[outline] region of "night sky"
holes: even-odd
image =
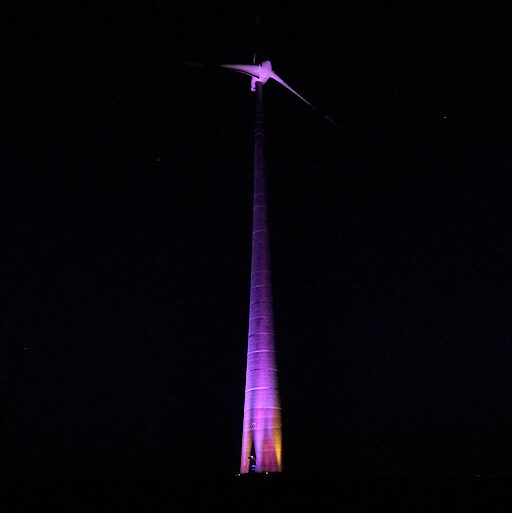
[[[340,123],[339,131],[273,81],[264,87],[276,338],[284,422],[283,441],[285,471],[351,474],[507,474],[511,472],[511,270],[510,85],[504,78],[511,65],[505,58],[507,16],[489,6],[477,12],[462,2],[439,8],[413,3],[407,8],[362,0],[309,9],[218,8],[151,2],[92,10],[85,1],[50,9],[46,2],[19,2],[2,10],[0,136],[2,228],[1,418],[2,473],[9,479],[72,478],[161,478],[175,473],[233,475],[238,472],[241,444],[248,320],[252,207],[253,95],[248,78],[234,73],[185,67],[185,61],[251,63],[255,47],[254,15],[262,12],[263,55],[285,81]]]

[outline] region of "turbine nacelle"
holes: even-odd
[[[231,64],[221,65],[221,67],[234,70],[251,76],[251,90],[255,92],[256,86],[256,82],[260,82],[265,85],[269,78],[273,78],[273,74],[272,69],[271,62],[267,60],[258,65],[245,65],[237,64],[229,65]]]

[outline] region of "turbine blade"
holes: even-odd
[[[291,87],[283,80],[276,74],[272,71],[271,78],[272,78],[282,85],[299,98],[315,111],[336,127],[340,128],[338,124],[331,118],[322,112],[316,107],[307,100]]]
[[[220,67],[236,71],[252,76],[259,77],[259,66],[255,65],[242,65],[234,64],[236,65],[226,64],[216,64],[199,62],[189,61],[185,61],[186,66],[190,67],[201,68],[205,68],[211,71],[212,70]]]
[[[255,65],[228,64],[223,64],[219,66],[221,67],[232,70],[247,74],[254,77],[259,77],[259,66]]]

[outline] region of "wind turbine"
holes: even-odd
[[[251,90],[256,92],[254,134],[254,174],[251,279],[246,379],[240,474],[254,473],[273,473],[282,471],[282,438],[281,405],[278,386],[277,368],[275,354],[272,292],[267,205],[266,176],[264,150],[263,86],[271,78],[283,86],[334,125],[339,127],[331,118],[324,114],[291,87],[274,72],[270,61],[266,60],[258,64],[223,64],[219,67],[251,76]]]

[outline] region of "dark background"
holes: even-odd
[[[267,142],[276,328],[284,422],[284,465],[288,472],[390,475],[511,474],[511,307],[510,131],[506,12],[490,5],[478,10],[463,3],[402,7],[365,0],[294,9],[176,7],[167,2],[92,9],[85,1],[49,8],[46,2],[18,2],[2,9],[0,132],[2,215],[1,435],[2,471],[6,479],[153,479],[176,475],[233,475],[239,471],[249,300],[253,97],[247,76],[185,67],[185,61],[251,63],[255,46],[254,15],[262,13],[263,51],[281,77],[340,123],[339,131],[274,82],[265,86]]]

